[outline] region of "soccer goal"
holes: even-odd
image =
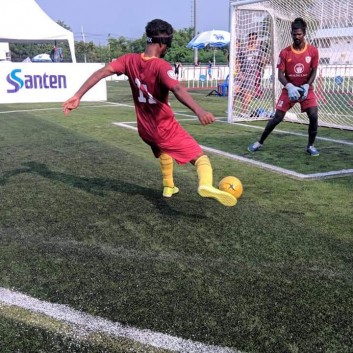
[[[314,84],[319,104],[319,125],[329,127],[353,130],[353,0],[342,0],[338,1],[326,0],[256,0],[239,0],[230,2],[230,24],[231,28],[230,63],[230,75],[233,79],[229,80],[228,113],[228,121],[231,122],[267,119],[274,114],[276,100],[279,96],[282,86],[278,80],[276,66],[280,49],[292,44],[291,31],[291,22],[297,17],[302,17],[308,24],[306,38],[307,42],[316,46],[319,50],[320,62],[316,79]],[[285,120],[294,122],[308,123],[306,114],[300,113],[300,105],[296,104],[286,115]],[[239,74],[241,65],[248,65],[248,72],[242,87],[249,81],[249,87],[244,91],[239,88]],[[251,57],[242,55],[246,46],[252,46],[255,60],[251,63]]]

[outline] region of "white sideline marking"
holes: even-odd
[[[247,163],[251,165],[255,165],[267,170],[273,171],[285,175],[301,180],[306,179],[318,179],[351,175],[353,174],[353,169],[346,169],[321,173],[304,174],[295,172],[291,170],[273,166],[273,165],[256,161],[243,157],[218,150],[210,148],[205,146],[201,146],[204,150],[212,152],[229,158]],[[130,104],[125,104],[110,102],[102,102],[102,105],[88,106],[81,106],[81,108],[94,108],[104,106],[118,106],[134,108],[134,106]],[[340,144],[353,145],[353,142],[322,137],[318,136],[316,139]],[[62,108],[39,108],[37,109],[19,110],[0,112],[0,114],[13,113],[11,112],[50,110],[57,110]],[[307,135],[300,133],[276,129],[273,132],[306,137]],[[131,124],[137,124],[133,122],[116,123],[112,123],[115,125],[130,129],[137,130],[137,128],[130,125]],[[183,119],[186,120],[197,120],[196,115],[174,112],[175,115],[187,117],[191,119]],[[245,124],[243,123],[235,123],[238,125],[256,129],[263,129],[263,127]],[[216,121],[226,123],[228,122],[222,121],[218,120]]]
[[[79,108],[99,108],[103,106],[107,107],[108,106],[114,107],[115,106],[134,108],[134,105],[128,104],[109,102],[103,102],[99,105],[83,105]],[[47,110],[60,110],[63,108],[58,108],[52,107],[54,108],[39,108],[20,110],[4,111],[0,113],[1,114],[13,113],[18,112],[40,111]],[[340,144],[353,145],[353,142],[322,137],[318,136],[315,140],[321,140]],[[276,129],[272,132],[279,133],[283,133],[291,135],[300,136],[306,137],[306,134],[289,131],[282,130]],[[174,112],[175,115],[188,117],[192,119],[184,119],[187,120],[198,120],[195,115],[184,113],[178,112]],[[234,124],[255,129],[263,129],[263,127],[259,126],[250,125],[245,123],[234,123]],[[223,123],[229,123],[226,121],[218,120],[222,118],[217,118],[216,121]]]
[[[58,110],[62,110],[62,108],[54,107],[50,107],[52,108],[42,108],[24,109],[14,110],[4,111],[0,111],[0,114],[16,113],[21,112],[26,112],[39,111]],[[109,104],[103,104],[99,105],[84,105],[80,106],[80,109],[85,108],[98,108],[104,106],[108,107],[112,105]]]
[[[340,144],[350,145],[353,146],[353,142],[344,140],[340,140],[329,138],[327,138],[318,136],[317,135],[316,140],[320,140],[325,141],[332,142]],[[277,129],[276,129],[272,132],[277,133],[282,133],[290,135],[305,137],[307,137],[307,134],[296,132]],[[189,120],[198,120],[195,116],[190,114],[178,112],[174,112],[175,115],[188,117],[191,119],[185,119],[182,121]],[[265,127],[251,125],[244,123],[234,123],[234,125],[237,125],[250,128],[263,130],[264,128]],[[216,118],[217,122],[224,123],[228,123],[227,121],[221,120],[219,120],[223,118]]]
[[[152,330],[139,329],[127,326],[98,317],[86,314],[62,304],[55,304],[36,299],[21,293],[0,287],[0,302],[6,305],[19,307],[33,312],[43,314],[59,321],[79,326],[77,331],[82,335],[94,332],[101,332],[116,337],[125,338],[158,348],[184,353],[240,353],[240,351],[225,347],[204,344],[200,342],[184,339],[166,334],[150,331]]]
[[[308,174],[298,173],[284,168],[273,166],[273,165],[254,160],[244,157],[219,150],[209,147],[201,145],[202,149],[225,157],[247,163],[248,164],[257,166],[270,171],[276,172],[283,175],[287,175],[293,178],[302,180],[307,179],[319,179],[333,177],[342,176],[353,175],[353,169],[348,169],[335,171],[331,171],[323,173],[316,173]],[[137,124],[134,122],[123,122],[119,123],[114,121],[114,125],[138,131],[135,126],[131,126],[131,124]]]
[[[118,122],[113,122],[113,126],[114,125],[130,129],[137,131],[137,127],[130,125],[133,123],[129,122],[122,122],[116,123]],[[135,121],[134,124],[136,124]]]
[[[353,142],[344,140],[340,140],[329,138],[327,138],[318,136],[317,135],[316,140],[320,140],[325,141],[332,142],[340,144],[352,145],[353,147]],[[276,133],[283,133],[291,135],[299,136],[303,137],[307,137],[307,134],[300,133],[296,132],[288,131],[277,129],[276,129],[272,131]],[[242,123],[233,123],[236,125],[253,128],[255,129],[259,129],[263,130],[264,128],[265,127],[250,125]]]
[[[110,107],[118,106],[134,108],[134,105],[128,104],[119,103],[111,102],[103,102],[99,105],[83,105],[79,108],[98,108],[104,106],[112,106]],[[52,107],[54,108],[42,108],[26,109],[20,110],[4,111],[0,112],[0,114],[5,114],[9,113],[22,112],[38,111],[47,110],[60,110],[63,108],[58,108]],[[341,144],[353,145],[353,142],[322,137],[319,136],[315,139],[326,141],[333,142]],[[272,132],[279,133],[283,133],[297,136],[301,136],[306,137],[306,134],[289,131],[282,130],[276,129]],[[263,127],[259,126],[250,125],[245,123],[240,123],[236,122],[234,124],[255,129],[259,129],[263,130]],[[198,120],[195,115],[184,113],[178,112],[174,112],[174,114],[180,116],[184,116],[193,118],[189,120]],[[217,121],[223,123],[229,123],[223,120],[218,120],[224,118],[216,118]]]
[[[218,150],[208,147],[200,146],[205,150],[233,159],[261,167],[261,168],[276,172],[282,174],[288,175],[294,178],[299,179],[313,179],[326,178],[335,176],[339,176],[352,175],[353,173],[353,169],[342,170],[325,172],[326,173],[318,173],[306,174],[294,172],[294,171],[274,166],[273,165],[257,161],[243,157]]]

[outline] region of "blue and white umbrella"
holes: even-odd
[[[32,58],[32,62],[52,62],[52,61],[49,54],[43,53],[44,54],[39,54],[35,56]]]
[[[200,33],[193,38],[187,45],[188,48],[196,49],[202,49],[208,46],[214,48],[221,48],[228,45],[230,42],[230,33],[226,31],[222,30],[210,30],[212,31],[207,31]]]
[[[230,42],[230,33],[226,31],[222,30],[213,30],[209,31],[206,31],[198,34],[187,44],[187,48],[194,49],[202,49],[208,47],[216,49],[217,48],[221,48],[227,46]],[[214,65],[215,63],[215,49],[214,51]]]

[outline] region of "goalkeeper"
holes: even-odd
[[[265,140],[274,129],[283,119],[287,111],[297,103],[301,104],[301,111],[306,113],[309,119],[308,134],[308,141],[306,151],[310,156],[319,156],[318,150],[313,146],[316,138],[318,125],[318,106],[316,97],[312,85],[316,77],[319,60],[319,56],[317,48],[305,42],[306,28],[306,22],[301,18],[296,18],[291,24],[291,35],[294,43],[280,52],[277,66],[278,70],[278,79],[284,86],[276,105],[276,110],[274,116],[267,124],[259,140],[248,147],[249,152],[258,151],[262,146]]]
[[[213,198],[226,206],[234,206],[238,200],[232,195],[213,187],[213,170],[209,159],[203,152],[200,146],[190,134],[182,128],[175,118],[172,110],[168,103],[168,95],[171,90],[176,98],[195,113],[203,126],[215,122],[213,114],[202,109],[180,84],[170,64],[162,59],[171,46],[173,35],[173,27],[168,23],[158,18],[149,22],[146,27],[147,42],[144,53],[132,53],[121,56],[95,72],[87,79],[73,96],[63,103],[63,110],[65,115],[69,114],[71,110],[78,108],[82,97],[85,93],[101,80],[111,75],[124,75],[128,77],[133,97],[137,119],[138,132],[143,141],[150,146],[155,157],[159,158],[163,181],[163,197],[170,197],[180,191],[174,184],[173,171],[174,160],[179,164],[185,164],[189,162],[196,166],[199,181],[198,192],[200,196]]]

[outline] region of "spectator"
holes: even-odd
[[[265,66],[270,63],[270,55],[269,46],[267,41],[261,41],[259,45],[260,51],[261,49],[261,54],[259,59],[257,72],[255,88],[255,97],[261,97],[263,93],[262,86],[262,79],[264,74]]]
[[[51,51],[50,56],[52,62],[62,62],[63,60],[63,49],[58,47],[55,44]]]
[[[174,71],[177,79],[179,79],[179,76],[182,77],[182,64],[180,62],[176,62],[174,65],[174,69],[175,67]]]
[[[259,84],[261,81],[261,75],[263,71],[265,56],[263,51],[262,51],[258,42],[258,36],[257,32],[251,32],[248,36],[248,40],[246,44],[243,48],[240,45],[236,61],[238,76],[235,99],[240,95],[241,101],[241,108],[240,115],[249,115],[248,108],[251,101],[256,95],[256,92],[259,88]]]
[[[208,68],[207,70],[209,79],[211,80],[212,78],[212,67],[213,65],[211,60],[209,60],[207,68]]]

